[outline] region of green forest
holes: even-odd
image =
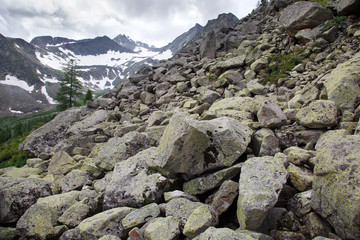
[[[0,118],[0,168],[12,166],[20,167],[25,165],[27,158],[31,157],[28,153],[18,150],[19,144],[21,144],[29,133],[35,129],[52,120],[56,115],[58,113],[56,109],[51,110],[38,112],[20,116],[8,116]]]

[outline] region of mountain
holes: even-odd
[[[197,24],[188,31],[182,34],[164,47],[158,48],[139,41],[134,41],[128,36],[120,34],[113,39],[105,36],[88,39],[76,40],[62,37],[42,36],[36,37],[29,43],[21,39],[14,39],[0,36],[0,80],[2,95],[8,99],[0,104],[0,115],[15,113],[25,113],[47,108],[52,104],[58,87],[58,81],[61,77],[61,71],[70,59],[76,60],[80,75],[79,79],[85,87],[97,92],[106,91],[111,89],[122,80],[127,78],[141,69],[144,65],[153,66],[163,60],[170,58],[180,51],[187,47],[188,43],[212,30],[218,31],[222,28],[231,26],[238,20],[233,14],[222,14],[216,19],[210,20],[205,27]],[[11,86],[11,90],[6,90]]]

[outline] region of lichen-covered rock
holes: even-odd
[[[15,229],[17,228],[5,227],[0,227],[0,239],[5,240],[10,240],[19,239],[20,236],[20,232]]]
[[[59,222],[71,228],[73,228],[75,227],[89,214],[90,208],[89,206],[81,202],[77,202],[70,207],[58,218],[58,222]]]
[[[103,236],[97,240],[122,240],[118,237],[113,235],[106,235],[104,236]]]
[[[283,25],[290,36],[294,37],[299,30],[307,28],[313,28],[319,25],[327,20],[331,19],[333,15],[331,11],[314,2],[306,2],[300,1],[302,2],[296,2],[290,5],[283,10],[279,19],[281,25]]]
[[[192,239],[197,240],[240,240],[238,239],[247,240],[254,240],[256,239],[251,236],[250,237],[247,233],[243,233],[237,232],[228,228],[219,228],[209,227],[207,230],[195,238]]]
[[[150,127],[154,125],[157,126],[155,125],[160,125],[164,120],[168,118],[168,116],[162,111],[156,111],[154,112],[150,115],[148,120],[147,120],[149,128]]]
[[[257,240],[273,240],[273,238],[272,237],[265,234],[253,231],[248,230],[244,230],[238,229],[235,231],[242,234],[245,234],[251,237],[252,237]]]
[[[217,213],[218,215],[219,216],[226,211],[227,211],[232,204],[235,199],[238,195],[239,185],[238,183],[231,180],[224,181],[216,193],[210,196],[206,199],[205,203],[209,204]]]
[[[45,205],[54,209],[57,211],[58,217],[62,215],[66,210],[74,204],[78,202],[80,191],[73,191],[65,193],[39,198],[37,202],[36,201],[36,205]]]
[[[288,161],[296,165],[300,166],[305,164],[308,163],[309,159],[315,156],[315,153],[312,151],[304,149],[301,148],[296,146],[292,146],[284,150],[284,152],[287,156]]]
[[[99,145],[93,149],[89,156],[95,158],[95,162],[96,166],[100,168],[108,171],[112,170],[117,163],[123,161],[139,152],[140,151],[150,147],[149,140],[146,136],[137,132],[131,132],[121,137],[116,137],[112,138],[107,142]]]
[[[336,125],[338,120],[337,119],[337,108],[334,101],[329,100],[318,100],[310,104],[310,105],[299,110],[296,116],[297,121],[302,125],[306,127],[313,128],[319,128],[332,127]]]
[[[261,105],[257,114],[258,120],[261,126],[267,128],[274,128],[279,127],[285,124],[287,120],[287,118],[279,106],[274,103],[270,101],[264,101]]]
[[[122,221],[123,228],[127,230],[135,227],[139,227],[146,222],[160,215],[160,210],[159,206],[155,203],[154,203],[147,205],[139,209],[137,209],[128,214]]]
[[[239,55],[239,56],[232,58],[226,60],[218,63],[217,64],[216,66],[221,69],[224,70],[235,68],[242,67],[240,66],[244,65],[245,59],[245,55]]]
[[[252,142],[253,150],[255,155],[260,157],[263,156],[273,156],[277,153],[281,151],[280,144],[279,140],[277,138],[272,130],[267,128],[262,128],[253,134],[252,138]]]
[[[359,85],[360,81],[360,77],[358,77],[360,74],[360,53],[357,53],[356,55],[347,61],[338,65],[330,74],[324,77],[325,81],[325,86],[327,93],[328,99],[334,101],[337,108],[341,110],[347,109],[354,109],[357,102],[357,98],[360,94],[360,89]]]
[[[304,167],[299,167],[291,163],[290,163],[287,169],[287,170],[289,174],[289,178],[292,185],[298,190],[302,192],[311,189],[313,180],[313,175],[312,171],[309,170]]]
[[[121,222],[125,216],[129,214],[133,209],[126,207],[121,207],[119,208],[115,208],[102,212],[91,217],[87,218],[80,223],[76,228],[79,232],[81,239],[96,240],[105,235],[111,234],[122,238],[126,237],[126,232],[123,228]]]
[[[53,120],[32,132],[25,140],[20,146],[20,149],[30,152],[36,156],[38,156],[43,153],[50,154],[58,143],[66,138],[66,132],[69,128],[72,123],[80,119],[81,108],[72,108],[58,114]]]
[[[328,234],[332,232],[331,226],[326,222],[317,214],[315,212],[311,212],[304,217],[303,220],[311,238],[313,238],[317,236],[322,236],[327,237],[330,235]]]
[[[307,191],[295,194],[289,201],[288,204],[289,209],[293,212],[299,217],[302,217],[309,213],[311,210],[311,200],[312,190],[309,190]]]
[[[224,117],[206,121],[197,121],[189,118],[178,112],[176,112],[165,130],[158,147],[159,155],[158,166],[171,173],[183,173],[189,176],[193,176],[215,168],[231,166],[245,151],[251,139],[252,130],[246,125],[231,118]]]
[[[116,165],[110,181],[107,186],[104,196],[103,208],[107,209],[124,206],[137,207],[141,207],[149,203],[158,201],[170,185],[170,181],[159,173],[150,173],[145,162],[149,157],[150,159],[153,152],[152,148],[140,152],[131,158],[121,162]]]
[[[165,208],[167,217],[171,216],[175,217],[179,219],[182,226],[184,226],[187,220],[193,211],[204,204],[199,202],[193,202],[187,199],[183,198],[178,198],[170,200],[166,205]]]
[[[242,229],[256,230],[259,226],[260,227],[268,213],[275,205],[278,199],[280,192],[287,180],[287,172],[282,163],[273,157],[259,157],[257,158],[252,158],[246,161],[243,166],[241,172],[239,184],[239,197],[238,202],[237,215],[241,230]]]
[[[297,232],[287,231],[274,230],[272,231],[271,232],[271,236],[275,239],[283,239],[300,240],[306,240],[305,236],[301,233]]]
[[[266,87],[258,82],[257,80],[250,80],[246,85],[247,89],[248,87],[249,92],[255,95],[265,95],[265,94],[267,91]]]
[[[360,208],[359,204],[360,192],[358,185],[360,181],[360,170],[359,166],[360,158],[360,136],[356,135],[350,135],[346,136],[334,136],[323,141],[320,146],[316,146],[317,152],[315,159],[314,178],[313,184],[312,207],[317,213],[328,221],[335,230],[338,236],[345,239],[356,239],[360,238],[360,234],[358,222],[360,214]]]
[[[239,163],[229,168],[218,171],[214,173],[210,173],[210,174],[193,179],[183,184],[183,191],[193,195],[197,195],[202,194],[219,186],[225,181],[233,178],[239,174],[241,170],[241,168],[243,164]]]
[[[5,168],[5,174],[4,172],[1,176],[3,177],[20,178],[26,178],[30,176],[39,175],[43,173],[43,170],[36,168],[29,167],[23,166],[25,167],[19,168],[13,167]]]
[[[144,230],[144,235],[145,239],[152,240],[160,240],[158,239],[167,240],[177,240],[180,234],[180,223],[178,218],[171,216],[170,216],[165,218],[163,217],[157,218],[153,220],[151,220]]]
[[[60,188],[62,192],[68,192],[74,190],[80,190],[83,186],[87,184],[91,184],[91,180],[89,175],[86,173],[80,170],[73,170],[67,174],[60,180],[59,184],[59,188]]]
[[[199,202],[199,199],[196,197],[192,195],[179,190],[174,190],[176,191],[166,192],[164,194],[164,198],[165,202],[168,202],[173,199],[178,198],[185,198],[191,201],[198,202]]]
[[[45,197],[51,195],[54,185],[53,183],[45,180],[39,179],[30,179],[12,178],[0,177],[0,223],[4,224],[15,223],[25,212],[31,205],[35,204],[38,198]]]
[[[188,218],[183,230],[183,234],[189,238],[193,238],[203,232],[209,227],[211,226],[215,226],[218,222],[218,216],[217,214],[210,206],[206,205],[202,205],[194,210]]]
[[[243,111],[251,113],[253,113],[257,111],[258,105],[254,100],[253,98],[247,97],[231,97],[233,98],[228,98],[220,100],[212,104],[208,111],[216,114],[217,111],[224,110],[228,110],[230,109],[239,111]]]
[[[88,131],[86,130],[93,127],[96,125],[105,121],[108,112],[105,110],[97,110],[88,116],[84,119],[75,123],[68,129],[66,133],[67,135],[71,135],[78,134],[83,130]]]
[[[336,9],[339,15],[345,15],[358,14],[360,10],[360,1],[358,0],[344,0],[340,1],[337,1],[336,4]]]
[[[77,166],[77,162],[69,155],[66,152],[62,151],[58,151],[60,152],[56,152],[51,159],[48,168],[48,172],[55,175],[64,175],[72,170]]]

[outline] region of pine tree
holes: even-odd
[[[81,92],[82,86],[80,82],[77,78],[79,75],[76,69],[76,64],[75,60],[71,59],[68,63],[66,67],[64,69],[64,76],[62,80],[60,80],[60,88],[56,95],[55,100],[59,103],[58,108],[58,109],[62,111],[72,107],[76,105],[79,98],[82,94]]]
[[[84,103],[85,105],[87,101],[93,101],[93,97],[92,92],[90,89],[88,89],[84,98]]]

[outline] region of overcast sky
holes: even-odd
[[[240,19],[250,13],[256,6],[258,0],[0,0],[0,32],[3,36],[22,38],[29,42],[33,37],[43,35],[58,36],[76,39],[92,38],[105,35],[112,38],[120,34],[126,34],[134,40],[137,40],[160,47],[165,45],[198,23],[204,26],[208,20],[216,18],[221,13],[232,13]]]

